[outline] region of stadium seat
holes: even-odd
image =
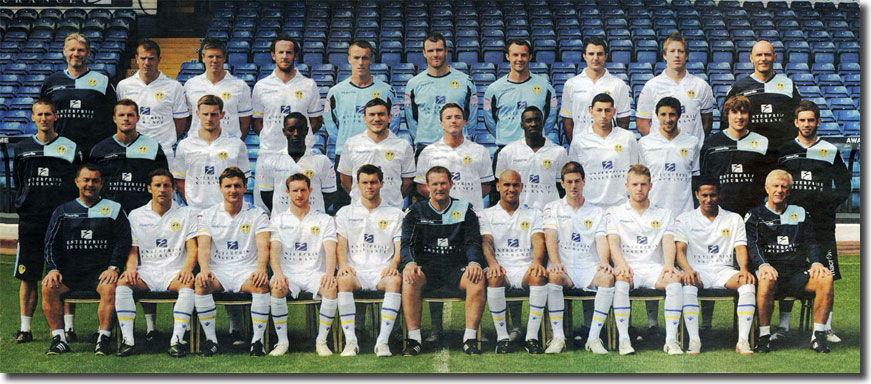
[[[827,98],[828,108],[834,112],[840,110],[849,110],[856,109],[856,106],[852,99],[848,97],[836,97],[832,98]]]
[[[492,62],[494,63],[503,61],[505,54],[506,47],[504,40],[485,40],[481,48],[483,60],[485,62]]]
[[[635,62],[644,62],[652,64],[657,63],[659,51],[657,42],[654,40],[650,40],[647,39],[643,40],[635,40]]]
[[[8,110],[4,117],[4,121],[9,122],[14,122],[21,123],[21,129],[23,129],[23,125],[30,122],[31,111],[27,109],[12,109]],[[29,104],[26,108],[30,108]]]
[[[582,56],[583,46],[581,39],[567,39],[559,42],[559,47],[558,51],[559,57],[559,61],[566,62],[579,62],[583,61],[583,54]]]
[[[732,63],[735,59],[734,55],[735,49],[734,45],[732,41],[724,40],[719,41],[715,41],[711,42],[711,61],[717,63],[717,62],[726,63]]]
[[[18,77],[21,75],[11,74],[0,74],[0,86],[12,86],[17,87],[21,86],[22,78]]]
[[[41,84],[39,85],[28,85],[19,87],[18,92],[17,90],[17,95],[23,97],[34,98],[34,99],[38,98],[41,92]]]
[[[809,44],[805,41],[787,41],[786,44],[786,48],[787,62],[792,63],[805,63],[809,62],[810,56],[810,49]]]
[[[837,73],[834,64],[830,63],[814,63],[811,69],[811,72],[817,74],[832,74]]]
[[[843,41],[837,43],[838,51],[837,49],[839,61],[842,65],[846,63],[852,64],[854,63],[858,64],[860,56],[859,54],[860,46],[858,41]]]
[[[822,97],[822,93],[819,87],[815,86],[796,86],[799,92],[802,96],[806,98],[813,97]]]
[[[845,86],[824,86],[821,87],[823,96],[827,98],[838,97],[849,97],[849,93]]]
[[[633,45],[631,40],[627,39],[618,39],[610,41],[609,49],[610,53],[609,56],[611,61],[624,63],[628,64],[632,61],[633,53]]]
[[[250,43],[248,41],[236,40],[230,40],[227,45],[227,62],[231,65],[236,65],[246,63],[249,61],[249,57],[251,49]]]
[[[821,87],[826,86],[835,86],[844,85],[844,84],[840,76],[836,73],[823,73],[816,75],[816,85]]]
[[[24,123],[7,119],[4,119],[4,121],[0,123],[0,134],[8,136],[15,136],[24,134],[24,129],[26,122]]]
[[[319,41],[307,41],[303,43],[303,63],[309,65],[313,65],[321,63],[324,61],[324,52],[325,50],[324,43]]]
[[[549,39],[538,39],[533,42],[533,57],[535,61],[542,62],[548,64],[552,64],[556,62],[557,54],[557,42],[551,38]]]
[[[458,39],[455,60],[469,63],[479,62],[481,49],[480,42],[474,39]]]
[[[861,117],[858,110],[839,110],[835,112],[835,116],[838,122],[845,124],[848,122],[859,122]]]
[[[350,44],[344,41],[330,41],[327,47],[328,63],[335,65],[340,65],[348,62],[348,51]]]
[[[813,75],[809,73],[796,73],[790,77],[793,82],[798,86],[810,86],[817,85],[817,81]]]

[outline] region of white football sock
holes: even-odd
[[[594,309],[589,330],[588,340],[592,340],[600,337],[600,333],[607,319],[608,314],[614,300],[615,292],[615,287],[598,287],[597,290],[594,301]]]
[[[185,332],[190,325],[190,321],[194,306],[194,290],[190,288],[181,288],[178,293],[178,297],[173,309],[173,315],[174,321],[172,337],[170,339],[170,345],[182,342]]]
[[[746,341],[749,339],[749,334],[756,307],[756,289],[754,284],[746,284],[738,287],[738,304],[736,310],[738,317],[738,324],[739,340]]]
[[[130,345],[134,345],[134,321],[136,313],[136,307],[134,302],[132,289],[129,286],[119,285],[116,286],[115,299],[115,307],[122,335],[123,343]]]
[[[645,303],[648,319],[648,328],[653,327],[658,327],[659,301],[646,301]]]
[[[760,326],[759,329],[759,335],[760,337],[765,336],[769,336],[770,334],[770,326]]]
[[[356,309],[352,292],[338,292],[338,305],[341,323],[345,337],[348,342],[357,342],[355,331],[355,325]]]
[[[829,312],[829,315],[825,324],[826,326],[826,330],[828,331],[832,329],[831,326],[832,319],[833,315],[833,312]],[[28,326],[29,328],[29,325]]]
[[[251,343],[258,341],[262,341],[263,336],[268,327],[268,323],[270,312],[270,297],[268,293],[252,293],[251,311],[252,327],[253,332]]]
[[[826,330],[825,325],[824,323],[816,323],[815,321],[813,330],[811,334],[811,343],[814,339],[814,333],[817,332],[823,331],[824,332]]]
[[[319,310],[319,329],[316,341],[325,342],[335,318],[338,304],[337,299],[329,299],[323,298],[321,301],[321,306]]]
[[[547,305],[553,332],[553,338],[565,339],[565,336],[563,326],[563,322],[565,303],[564,299],[563,288],[561,285],[548,283],[547,286]]]
[[[277,297],[270,297],[270,310],[274,326],[278,340],[278,343],[289,344],[287,325],[287,321],[288,309],[285,297],[275,298]]]
[[[216,330],[216,306],[212,294],[208,294],[204,295],[195,295],[195,305],[199,320],[205,334],[207,340],[217,343]]]
[[[544,313],[548,297],[548,290],[547,286],[544,285],[540,286],[530,286],[529,305],[529,317],[527,323],[526,340],[538,340],[540,327]]]
[[[67,342],[64,329],[54,329],[56,330],[52,330],[51,333],[52,337],[59,336],[62,342]]]
[[[31,330],[32,316],[26,316],[22,315],[20,316],[21,322],[20,328],[19,330],[23,332],[31,332]]]
[[[111,331],[109,330],[102,329],[98,329],[97,334],[98,332],[98,337],[100,336],[111,337]]]
[[[381,318],[380,331],[376,343],[383,342],[387,342],[392,331],[395,323],[398,316],[401,303],[401,294],[397,292],[385,292],[383,303],[381,309]]]
[[[629,283],[624,281],[617,281],[615,284],[615,289],[613,301],[613,307],[620,341],[621,340],[629,340],[630,338],[628,331],[629,327],[631,308],[629,297]]]
[[[699,332],[699,312],[700,310],[698,302],[698,289],[696,286],[688,285],[683,287],[683,309],[682,309],[688,335],[691,341],[700,341]]]
[[[417,341],[419,343],[421,343],[422,338],[421,337],[421,331],[418,327],[418,329],[408,331],[408,337],[409,339]]]
[[[470,339],[477,339],[477,331],[478,330],[474,329],[465,328],[463,338],[463,342],[464,342]]]
[[[64,314],[63,319],[64,317],[64,329],[65,331],[69,331],[74,330],[74,314]]]
[[[146,332],[149,333],[156,330],[156,314],[152,313],[150,314],[144,314],[144,317],[146,321]]]
[[[680,315],[682,311],[682,306],[681,283],[675,282],[666,286],[666,296],[664,302],[664,316],[666,324],[666,331],[665,342],[671,342],[676,341],[677,330],[680,319]]]
[[[507,323],[506,314],[507,308],[505,296],[505,287],[487,287],[487,303],[493,319],[497,334],[497,341],[508,339]]]

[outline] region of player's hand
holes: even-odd
[[[673,266],[665,266],[662,271],[663,276],[672,274],[677,276],[680,277],[680,272]]]
[[[337,281],[336,277],[330,274],[325,274],[321,276],[320,284],[321,282],[321,287],[328,288],[332,288],[337,286]]]
[[[548,269],[548,273],[554,274],[563,273],[563,274],[567,273],[567,272],[564,265],[560,262],[556,263],[552,263]]]
[[[597,271],[603,271],[610,274],[615,274],[615,271],[613,267],[609,264],[605,262],[600,262],[597,266]]]
[[[486,276],[488,279],[497,278],[505,275],[506,274],[506,270],[500,264],[496,263],[495,265],[489,266],[488,270],[487,271]]]
[[[279,273],[274,273],[273,277],[270,283],[271,290],[275,290],[279,291],[289,289],[289,281],[287,277],[281,272],[277,272]]]
[[[201,270],[201,272],[197,274],[195,279],[196,281],[196,285],[203,288],[208,287],[211,281],[215,276],[213,272],[206,270]]]
[[[421,268],[415,263],[408,263],[404,268],[402,274],[403,278],[403,282],[410,285],[413,285],[417,279],[423,275]]]
[[[475,262],[470,262],[466,268],[466,273],[468,274],[468,278],[471,283],[476,283],[482,279],[484,275],[483,269],[479,263]]]
[[[756,278],[752,273],[745,269],[741,269],[738,273],[738,281],[743,283],[741,284],[755,284],[756,282]]]
[[[831,274],[830,270],[819,263],[815,263],[811,265],[810,272],[810,277],[816,279],[822,278]]]
[[[390,276],[400,276],[401,278],[401,275],[397,269],[390,266],[389,266],[382,270],[381,275],[382,278]]]
[[[184,270],[181,270],[177,273],[176,278],[181,284],[186,285],[195,280],[195,276],[193,275],[192,271],[182,269]]]
[[[770,265],[771,264],[767,264],[759,267],[759,279],[765,279],[772,280],[776,281],[778,277],[778,273],[775,268]]]
[[[356,272],[354,268],[349,266],[350,265],[346,265],[344,266],[340,266],[338,272],[337,276],[341,277],[346,276],[356,276]]]
[[[617,265],[614,272],[615,276],[623,276],[627,277],[631,280],[634,276],[634,272],[631,267],[629,267],[627,263],[623,263]]]
[[[528,270],[529,275],[532,277],[547,277],[547,271],[545,267],[541,264],[533,262],[530,266]]]
[[[141,279],[137,269],[135,268],[127,268],[120,276],[119,280],[126,280],[131,286],[136,285]]]
[[[107,269],[99,275],[99,280],[101,284],[116,284],[119,276],[118,272],[113,269]]]
[[[692,268],[688,268],[684,273],[681,279],[684,285],[689,286],[696,286],[701,282],[700,274]]]
[[[250,277],[255,287],[259,287],[265,285],[267,285],[269,281],[268,276],[265,270],[257,270],[250,275]]]
[[[56,288],[60,287],[62,283],[62,277],[61,273],[57,270],[53,270],[48,272],[43,280],[43,286],[47,287]]]

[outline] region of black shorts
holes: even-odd
[[[99,278],[103,270],[99,273],[83,274],[77,274],[69,273],[65,274],[61,271],[62,277],[62,283],[68,287],[72,291],[96,291],[97,287],[99,284]]]
[[[429,294],[432,296],[446,296],[450,297],[459,295],[462,296],[462,291],[459,287],[462,277],[465,272],[466,268],[450,269],[435,268],[422,266],[421,269],[426,277],[427,283],[422,290],[425,295]]]
[[[818,232],[818,242],[820,246],[820,251],[823,258],[823,265],[832,272],[834,280],[840,280],[841,276],[839,268],[837,250],[837,246],[834,233]]]
[[[24,217],[19,220],[18,229],[18,246],[15,265],[14,276],[20,280],[29,281],[37,281],[42,278],[45,261],[44,251],[45,249],[45,236],[51,218],[35,217]]]
[[[806,296],[807,292],[805,289],[810,278],[809,273],[807,268],[781,267],[782,268],[775,267],[778,273],[777,284],[777,288],[775,293],[775,297],[791,296],[796,297]]]

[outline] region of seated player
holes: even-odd
[[[270,263],[272,267],[273,275],[270,285],[271,293],[271,313],[278,340],[269,356],[278,356],[286,354],[290,345],[288,337],[288,311],[286,297],[290,294],[294,299],[298,298],[301,291],[311,292],[314,298],[323,297],[319,313],[319,329],[315,342],[317,352],[321,357],[332,354],[326,342],[335,314],[337,304],[336,299],[337,285],[335,277],[336,263],[336,249],[335,224],[333,218],[313,208],[310,199],[311,189],[311,180],[300,172],[288,177],[284,183],[291,207],[272,213],[273,231],[270,245]]]
[[[360,199],[340,209],[336,216],[338,246],[338,304],[342,327],[347,343],[341,356],[353,356],[359,352],[355,330],[356,311],[353,292],[359,290],[376,290],[385,291],[384,300],[381,310],[381,325],[374,351],[377,356],[384,357],[392,355],[388,345],[388,339],[397,318],[401,302],[400,288],[402,281],[398,268],[403,212],[398,208],[383,204],[380,194],[381,189],[384,184],[382,171],[373,165],[364,165],[357,170],[357,188],[360,192]]]
[[[617,274],[613,304],[619,336],[619,351],[621,355],[634,353],[628,333],[630,311],[629,288],[665,289],[666,293],[664,308],[666,327],[665,343],[663,349],[669,354],[683,354],[675,338],[682,309],[681,280],[680,272],[674,267],[675,249],[673,230],[673,218],[671,212],[667,209],[651,204],[648,197],[651,186],[649,169],[641,164],[635,164],[628,170],[626,187],[629,193],[629,201],[610,208],[606,215],[606,221],[611,257],[616,265],[627,264],[628,273]]]
[[[831,272],[823,263],[811,215],[802,207],[787,203],[793,181],[791,173],[778,169],[770,172],[765,180],[765,188],[769,201],[750,210],[745,220],[749,253],[759,279],[757,297],[759,308],[759,340],[756,346],[756,352],[766,353],[770,351],[770,324],[775,295],[794,296],[814,293],[814,328],[810,344],[812,349],[819,353],[829,353],[825,323],[832,307],[834,296],[833,277]]]
[[[683,314],[690,340],[687,353],[696,354],[700,352],[701,342],[699,337],[698,310],[698,288],[721,289],[726,288],[738,291],[738,302],[736,308],[738,319],[738,340],[735,351],[742,354],[752,354],[748,338],[756,305],[756,279],[750,271],[745,228],[742,218],[737,214],[720,208],[718,204],[719,196],[719,184],[715,178],[704,178],[695,184],[695,194],[700,205],[697,209],[683,213],[677,217],[675,224],[675,233],[677,261],[683,272]],[[736,261],[739,269],[733,267]]]
[[[96,355],[110,354],[110,338],[115,309],[115,290],[120,268],[130,250],[130,228],[128,220],[119,203],[100,197],[102,181],[100,168],[93,164],[84,164],[77,172],[75,182],[79,192],[79,198],[56,207],[49,223],[48,231],[45,236],[45,252],[47,273],[42,282],[43,310],[52,333],[52,342],[46,353],[52,355],[70,351],[63,328],[63,309],[62,296],[71,291],[97,291],[100,297],[98,309],[99,328],[95,350]]]
[[[422,308],[422,296],[426,293],[436,291],[465,291],[465,329],[463,337],[463,352],[472,355],[481,354],[477,338],[477,329],[481,319],[485,298],[485,281],[482,266],[483,258],[478,217],[470,203],[449,197],[452,185],[451,173],[447,168],[436,166],[427,171],[426,178],[431,199],[412,204],[406,211],[402,226],[400,271],[403,275],[402,300],[405,304],[404,314],[408,330],[407,346],[402,353],[405,357],[417,355],[421,352],[421,338],[420,323]]]
[[[223,196],[223,202],[212,206],[198,215],[198,263],[201,271],[196,275],[195,304],[200,323],[206,336],[202,349],[203,356],[209,357],[218,352],[218,347],[215,326],[216,308],[212,293],[223,291],[252,293],[251,310],[253,333],[250,352],[251,356],[265,356],[262,338],[267,325],[270,308],[268,277],[266,272],[269,256],[270,221],[265,211],[244,201],[244,194],[247,189],[247,178],[240,168],[232,166],[223,171],[219,177],[220,190]]]
[[[584,198],[583,191],[586,182],[583,168],[579,163],[572,161],[564,165],[561,170],[563,188],[566,192],[566,196],[560,200],[549,203],[545,208],[543,216],[543,224],[549,260],[548,272],[554,283],[549,283],[547,304],[554,336],[545,353],[559,353],[565,349],[565,337],[563,327],[564,298],[563,287],[574,287],[597,293],[591,311],[590,329],[585,349],[596,354],[606,354],[607,352],[599,336],[612,304],[614,293],[615,270],[610,264],[608,243],[603,209],[589,202]],[[617,271],[625,271],[626,267],[624,263],[617,266]]]

